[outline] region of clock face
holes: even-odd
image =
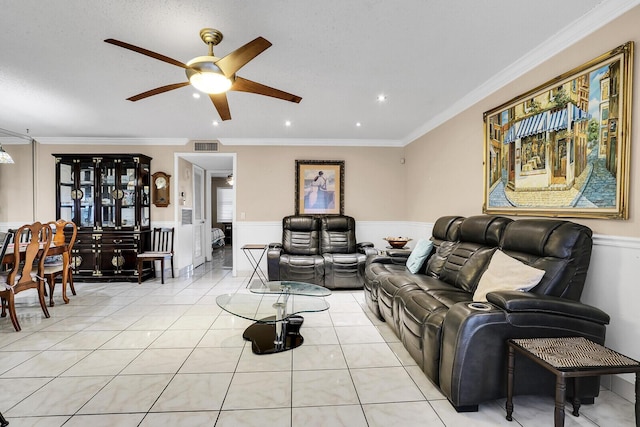
[[[166,179],[163,177],[158,177],[155,181],[156,188],[161,189],[166,187]]]

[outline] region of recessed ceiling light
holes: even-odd
[[[290,127],[292,123],[290,122],[292,121],[287,120],[286,122],[285,120],[285,125],[286,127]]]
[[[192,96],[196,99],[199,99],[200,98],[200,94],[196,92],[194,92]]]
[[[382,102],[386,101],[387,97],[383,94],[381,94],[377,96],[377,100],[378,102]]]
[[[361,127],[361,123],[359,122],[357,122],[356,125],[356,127]]]
[[[213,126],[218,126],[219,124],[220,123],[216,120],[215,119],[212,123]]]

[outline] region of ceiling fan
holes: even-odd
[[[223,121],[231,118],[226,92],[231,91],[247,92],[276,98],[297,103],[301,101],[301,97],[237,76],[236,72],[273,44],[262,37],[258,37],[222,58],[214,57],[213,48],[224,38],[220,31],[210,28],[205,28],[200,31],[200,37],[209,48],[208,56],[200,56],[192,59],[186,64],[171,58],[137,46],[111,38],[103,41],[185,69],[188,81],[159,87],[133,96],[126,100],[135,101],[190,85],[207,94],[210,98]]]

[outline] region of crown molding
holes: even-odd
[[[336,146],[343,147],[347,146],[360,147],[402,147],[406,144],[401,140],[379,139],[326,139],[282,138],[217,138],[224,146],[303,146]]]
[[[31,144],[31,140],[26,140],[19,137],[16,137],[8,136],[6,137],[0,137],[0,145],[27,145]]]
[[[319,146],[328,147],[332,146],[347,147],[402,147],[406,144],[402,140],[380,139],[332,139],[276,138],[217,138],[222,145],[229,146]],[[108,137],[34,137],[33,139],[41,144],[58,145],[140,145],[186,146],[190,138],[130,138]],[[0,137],[0,142],[7,145],[18,144],[27,144],[31,142],[13,137]]]
[[[640,0],[608,0],[603,1],[589,12],[566,26],[557,33],[546,40],[537,47],[527,53],[490,79],[421,126],[413,131],[403,139],[403,145],[407,145],[508,84],[512,82],[550,58],[573,45],[640,4]]]
[[[64,145],[164,145],[185,145],[189,142],[189,138],[142,138],[98,137],[33,137],[39,144]]]

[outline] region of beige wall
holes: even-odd
[[[3,147],[11,156],[16,164],[4,164],[0,165],[0,222],[8,221],[13,217],[17,221],[23,218],[31,219],[33,210],[32,183],[32,148],[30,144],[12,145],[5,144]]]
[[[246,221],[279,221],[284,216],[293,214],[295,209],[295,160],[345,160],[345,214],[360,220],[403,220],[405,216],[404,166],[400,162],[404,155],[404,148],[322,147],[242,147],[224,149],[229,152],[237,152],[237,169],[235,177],[237,218],[244,211]]]
[[[280,221],[284,215],[294,214],[294,200],[295,160],[345,160],[345,213],[361,220],[405,220],[405,190],[404,167],[400,160],[404,157],[404,148],[336,147],[281,147],[229,146],[222,148],[222,152],[237,153],[236,188],[236,205],[237,219],[243,211],[246,221]],[[37,144],[36,187],[36,220],[49,220],[55,217],[55,160],[51,153],[141,153],[152,157],[151,172],[161,171],[171,174],[172,198],[169,208],[152,208],[151,221],[169,222],[174,220],[174,208],[178,202],[172,189],[185,192],[187,196],[186,206],[192,206],[192,177],[184,171],[192,169],[190,163],[179,158],[178,171],[174,171],[174,153],[193,152],[192,146],[169,146],[81,145],[77,144],[61,145]],[[16,165],[1,165],[0,170],[0,222],[17,222],[30,221],[32,216],[31,203],[31,145],[7,145],[6,149],[14,158]]]
[[[636,8],[528,73],[415,141],[406,147],[407,169],[407,194],[411,194],[407,204],[407,219],[413,221],[432,221],[444,214],[475,215],[481,213],[483,200],[483,113],[503,103],[628,41],[635,41],[637,51],[640,38],[640,6]],[[630,211],[629,220],[574,220],[592,228],[594,233],[635,237],[640,237],[638,213],[640,208],[640,172],[639,167],[640,151],[636,148],[640,139],[640,126],[637,119],[640,113],[640,85],[636,84],[633,91],[631,146]],[[634,75],[636,80],[640,69],[640,56],[636,51],[634,63]]]

